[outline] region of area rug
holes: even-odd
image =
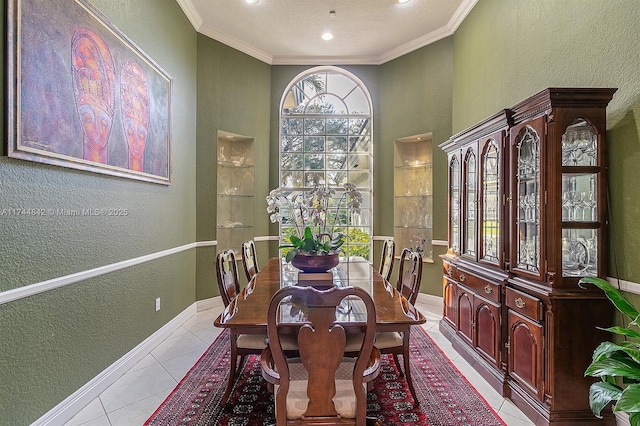
[[[406,382],[399,374],[391,355],[383,355],[381,372],[368,396],[367,416],[378,417],[385,426],[416,425],[443,426],[483,426],[506,425],[495,412],[451,363],[421,327],[412,327],[410,339],[410,359],[414,384],[420,404],[415,406]],[[258,356],[249,356],[242,373],[225,407],[219,405],[225,389],[229,365],[229,335],[226,330],[219,336],[147,421],[144,426],[179,426],[230,425],[262,426],[275,424],[273,398],[260,374],[260,361]]]

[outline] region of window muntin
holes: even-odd
[[[345,255],[371,258],[372,215],[372,154],[372,120],[370,96],[363,83],[354,76],[343,70],[335,67],[319,67],[299,75],[285,91],[280,112],[280,185],[284,192],[290,194],[299,193],[303,194],[316,185],[336,187],[336,198],[341,195],[342,185],[347,182],[353,183],[364,196],[361,214],[336,214],[336,227],[349,235],[344,247]],[[280,241],[296,231],[286,219],[280,225]]]

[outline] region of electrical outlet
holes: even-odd
[[[160,305],[161,307],[160,302],[161,304],[159,296],[157,299],[156,297],[155,304],[155,311],[159,311],[160,309]]]

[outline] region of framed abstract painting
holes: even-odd
[[[171,111],[172,79],[149,57],[106,19],[95,7],[85,0],[8,0],[7,53],[7,121],[8,133],[6,154],[10,157],[169,185],[171,181]]]

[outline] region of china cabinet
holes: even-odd
[[[242,243],[254,237],[254,206],[255,200],[253,138],[225,132],[219,131],[217,141],[217,241],[219,250],[232,249],[238,253],[237,259],[240,259],[239,252]]]
[[[504,267],[505,259],[505,211],[504,207],[505,169],[506,162],[504,154],[507,141],[507,131],[511,121],[511,111],[503,110],[439,145],[447,152],[449,168],[449,247],[447,255],[443,256],[444,274],[443,281],[444,313],[441,329],[453,342],[455,347],[467,357],[489,383],[502,393],[506,392],[506,376],[503,355],[503,301],[507,277]]]
[[[431,134],[424,134],[396,140],[394,154],[394,196],[395,200],[394,217],[394,241],[398,247],[408,247],[421,252],[424,261],[431,261],[432,257],[432,141]]]
[[[613,312],[610,304],[596,288],[579,288],[578,281],[583,276],[606,276],[606,108],[616,89],[549,88],[454,136],[440,146],[447,152],[449,166],[449,250],[442,258],[444,267],[443,282],[444,310],[440,328],[458,350],[499,392],[508,397],[537,424],[575,425],[593,422],[614,423],[611,414],[603,420],[593,417],[588,402],[588,388],[594,379],[583,377],[594,348],[608,336],[598,328],[611,324]]]

